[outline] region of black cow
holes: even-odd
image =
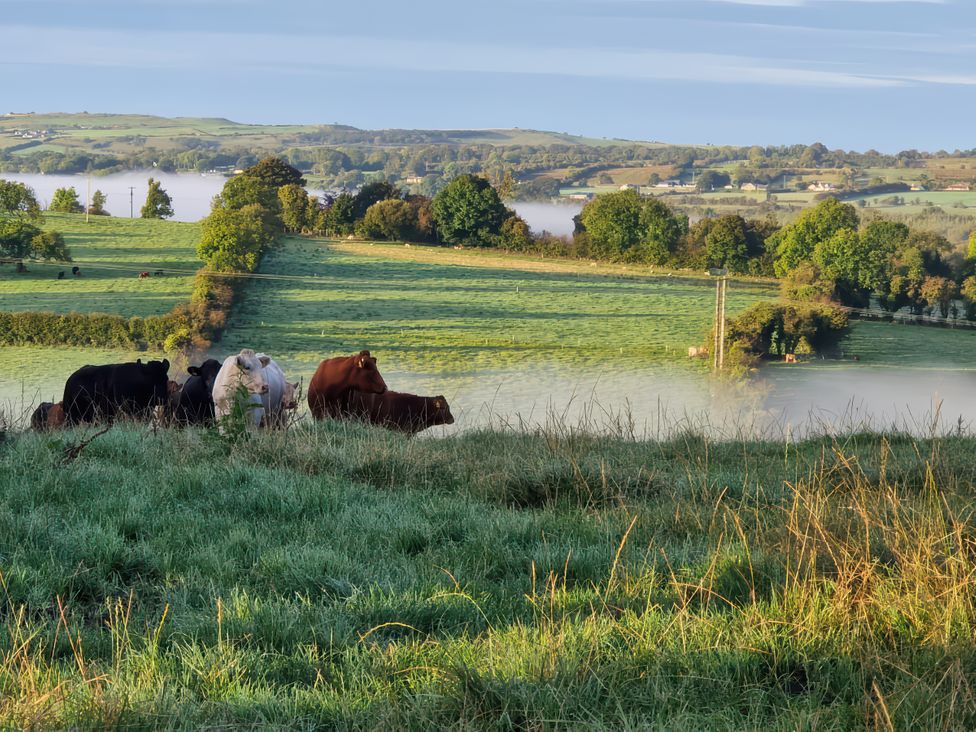
[[[67,424],[111,420],[121,415],[141,419],[149,419],[155,407],[167,403],[169,360],[128,363],[95,366],[87,365],[74,372],[66,381],[63,400]]]
[[[222,366],[221,362],[214,359],[208,359],[199,366],[192,366],[188,368],[189,377],[178,393],[174,395],[170,404],[170,417],[174,423],[183,425],[192,424],[210,424],[214,421],[215,411],[212,395],[215,379]]]

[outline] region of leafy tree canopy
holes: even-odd
[[[843,229],[858,230],[859,220],[855,206],[843,203],[830,196],[811,209],[804,210],[795,222],[783,228],[768,240],[775,257],[774,265],[777,276],[783,276],[803,262],[810,260],[817,244],[829,240],[834,234]]]
[[[78,213],[83,211],[83,207],[78,198],[78,193],[74,187],[63,187],[55,190],[49,208],[52,211],[66,213]]]
[[[141,218],[154,219],[163,219],[173,216],[172,202],[170,197],[165,190],[162,189],[160,182],[149,177],[147,197],[145,203],[141,209],[140,214]]]
[[[432,201],[432,212],[440,235],[446,242],[454,244],[471,244],[481,246],[492,246],[503,222],[511,215],[488,180],[483,177],[465,174],[454,178]]]
[[[243,175],[258,179],[275,189],[290,185],[305,186],[306,181],[301,172],[279,157],[271,156],[261,160],[256,164],[245,169]]]

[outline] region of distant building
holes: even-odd
[[[658,183],[653,186],[656,188],[673,188],[681,186],[681,181],[676,179],[667,179]]]
[[[404,182],[409,185],[417,185],[421,184],[424,180],[424,176],[411,176],[404,179]]]
[[[913,183],[910,187],[911,192],[922,192],[928,190],[922,184],[918,183]]]
[[[819,192],[826,192],[835,190],[834,184],[828,182],[820,181],[815,181],[814,183],[810,184],[807,188],[808,191]]]
[[[764,191],[768,189],[768,185],[764,184],[760,184],[749,182],[740,186],[740,190],[743,191],[753,192],[758,191]]]
[[[568,200],[581,201],[589,201],[594,199],[594,193],[573,193],[565,196]]]
[[[948,185],[944,189],[944,191],[951,192],[967,192],[971,190],[970,185],[963,183],[956,183]]]
[[[633,190],[639,192],[640,190],[640,186],[635,184],[622,184],[619,189],[621,191]]]

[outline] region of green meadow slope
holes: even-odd
[[[799,443],[712,443],[691,433],[667,443],[553,432],[535,435],[486,431],[443,439],[408,439],[359,427],[326,424],[232,444],[210,432],[117,427],[78,450],[91,433],[7,434],[0,443],[0,726],[17,728],[229,726],[390,729],[684,728],[689,729],[971,729],[975,723],[976,524],[972,512],[976,439],[911,440],[891,434]]]

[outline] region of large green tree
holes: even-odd
[[[502,224],[511,214],[487,179],[477,176],[466,174],[454,178],[432,201],[432,211],[439,234],[449,244],[470,244],[480,246],[494,246]]]
[[[642,199],[634,189],[600,195],[583,207],[579,221],[587,235],[594,253],[599,257],[612,260],[634,261],[661,264],[672,260],[682,236],[688,231],[687,218],[675,212],[663,202],[654,198]]]
[[[637,246],[641,239],[641,199],[635,190],[627,190],[598,196],[586,204],[581,212],[579,221],[590,239],[591,245],[598,256],[608,259],[617,259],[624,253]]]
[[[279,157],[271,156],[263,159],[254,165],[245,169],[243,175],[258,179],[275,189],[290,185],[305,186],[306,181],[301,172]]]
[[[89,213],[92,215],[109,216],[109,214],[105,208],[107,197],[102,191],[96,189],[92,196],[92,200],[89,209]]]
[[[416,209],[409,203],[401,199],[386,199],[375,203],[368,209],[357,230],[358,234],[365,238],[375,238],[387,240],[413,240],[416,229]]]
[[[378,202],[391,199],[397,199],[401,197],[401,192],[397,187],[386,181],[376,181],[363,186],[355,196],[353,202],[353,210],[354,216],[357,221],[363,218],[370,207]]]
[[[251,272],[257,269],[263,251],[273,241],[274,230],[267,226],[262,207],[256,203],[238,209],[216,208],[202,222],[202,234],[197,249],[198,255],[208,266],[216,271],[240,271]]]
[[[743,218],[737,215],[727,215],[715,219],[704,239],[706,262],[707,267],[725,268],[735,273],[747,272],[749,249],[749,243],[746,223]]]
[[[327,233],[334,236],[347,235],[352,233],[356,221],[353,196],[346,191],[338,195],[329,207],[325,216],[325,226]]]
[[[163,219],[173,216],[172,200],[168,194],[161,186],[161,182],[149,177],[148,184],[148,190],[146,200],[140,212],[140,217],[148,219]]]
[[[771,237],[767,243],[773,250],[775,271],[778,276],[783,276],[803,262],[811,260],[816,245],[821,242],[825,242],[842,229],[858,230],[859,220],[855,207],[830,197],[813,207],[802,212],[795,222],[785,227]]]
[[[55,189],[49,208],[50,211],[66,213],[78,213],[83,211],[83,207],[79,200],[77,190],[73,187],[64,187]]]
[[[40,225],[44,223],[40,208],[33,190],[25,184],[0,180],[0,255],[18,259],[37,259],[70,260],[70,252],[61,234],[54,232],[41,232]]]
[[[309,225],[310,197],[302,186],[295,184],[288,184],[276,190],[281,211],[281,221],[286,231],[300,231]],[[310,223],[314,226],[314,220]]]

